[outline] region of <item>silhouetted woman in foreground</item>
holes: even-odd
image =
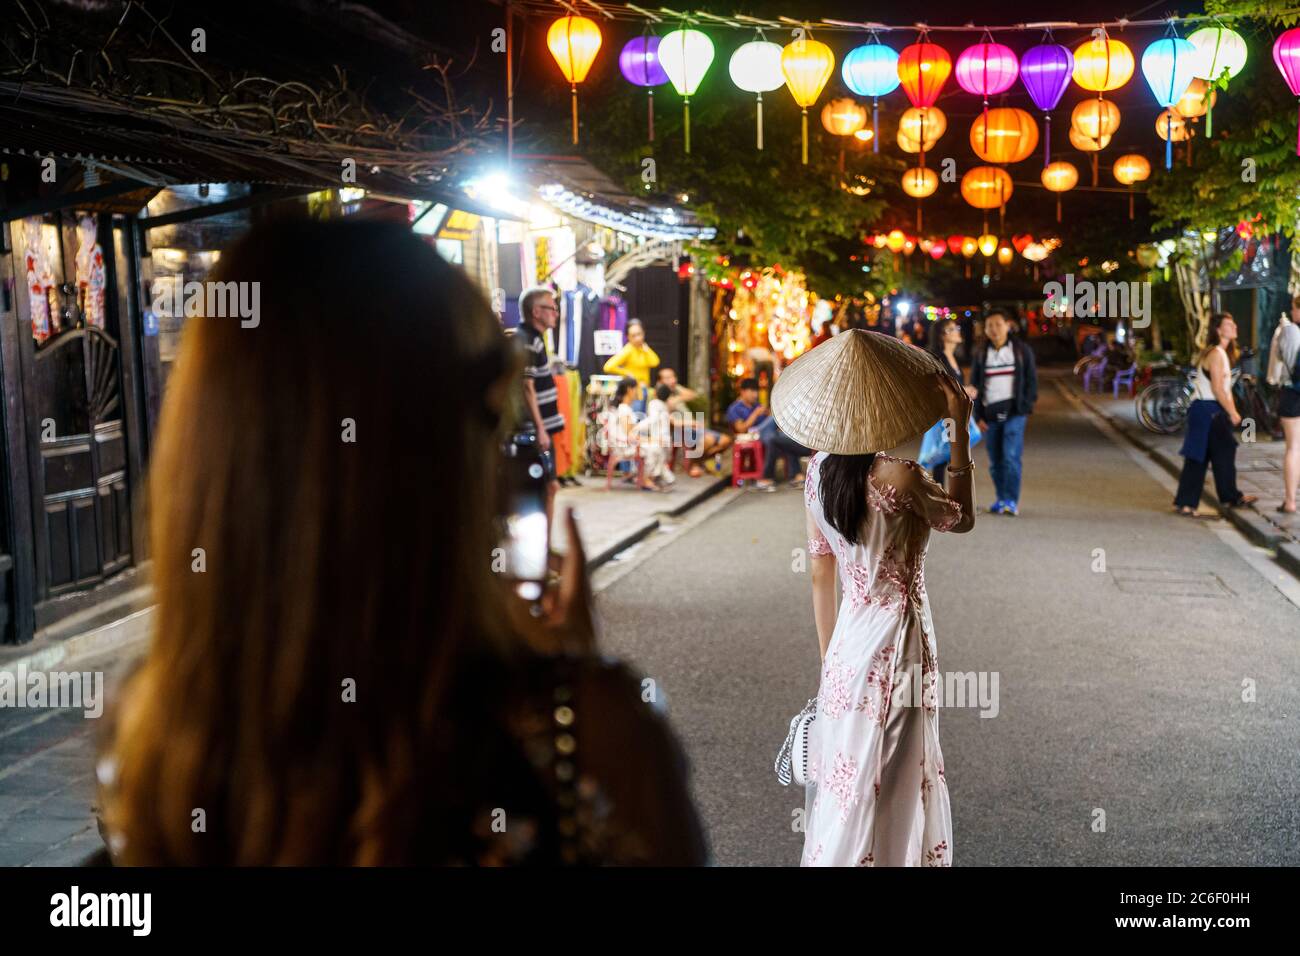
[[[538,621],[517,610],[508,584],[493,573],[495,484],[505,405],[519,375],[505,337],[470,282],[405,229],[380,224],[296,222],[260,227],[222,255],[218,281],[260,282],[260,317],[255,329],[226,318],[192,318],[166,396],[149,482],[156,628],[146,659],[124,690],[100,767],[106,831],[115,862],[130,864],[696,864],[706,856],[677,743],[628,671],[595,658],[591,601],[580,545],[571,546],[561,586]]]

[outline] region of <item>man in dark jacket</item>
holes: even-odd
[[[987,341],[982,349],[976,350],[971,367],[971,383],[975,390],[974,413],[977,423],[985,432],[991,475],[996,491],[996,499],[989,511],[995,514],[1017,515],[1021,485],[1023,441],[1026,421],[1037,398],[1037,376],[1033,353],[1024,343],[1010,337],[1010,316],[1005,310],[994,309],[985,317],[984,328]]]

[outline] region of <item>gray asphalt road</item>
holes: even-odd
[[[998,673],[998,716],[983,719],[973,707],[944,709],[939,724],[954,815],[955,865],[1298,864],[1300,853],[1300,611],[1249,560],[1223,523],[1179,519],[1170,513],[1171,490],[1048,385],[1029,427],[1021,518],[982,516],[969,536],[935,535],[926,575],[938,633],[940,671]],[[818,666],[807,575],[792,569],[792,550],[803,546],[802,497],[787,489],[777,494],[745,493],[640,562],[599,594],[608,650],[625,656],[659,684],[693,763],[695,791],[720,865],[794,865],[802,844],[791,823],[803,793],[777,784],[771,766],[791,716],[815,690]],[[992,500],[983,449],[977,451],[977,500]],[[1254,701],[1242,700],[1253,681]]]

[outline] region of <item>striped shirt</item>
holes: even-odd
[[[1015,353],[1010,338],[1003,347],[999,349],[989,345],[986,353],[985,372],[983,387],[983,402],[986,409],[1014,399]]]
[[[544,427],[548,434],[554,434],[565,429],[565,421],[558,409],[558,393],[544,336],[529,323],[523,322],[514,331],[514,336],[524,350],[526,361],[524,379],[532,382]],[[521,415],[520,431],[531,433],[537,430],[525,397]]]

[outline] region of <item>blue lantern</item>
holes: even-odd
[[[1158,102],[1163,108],[1171,108],[1181,99],[1193,80],[1198,62],[1197,48],[1186,39],[1170,36],[1156,41],[1146,48],[1141,59],[1142,72]],[[1166,168],[1172,168],[1172,136],[1166,142]]]
[[[898,70],[899,54],[888,46],[874,41],[855,48],[848,53],[842,63],[842,76],[846,85],[858,96],[872,96],[873,151],[878,153],[880,140],[878,129],[878,97],[886,95],[901,85]]]

